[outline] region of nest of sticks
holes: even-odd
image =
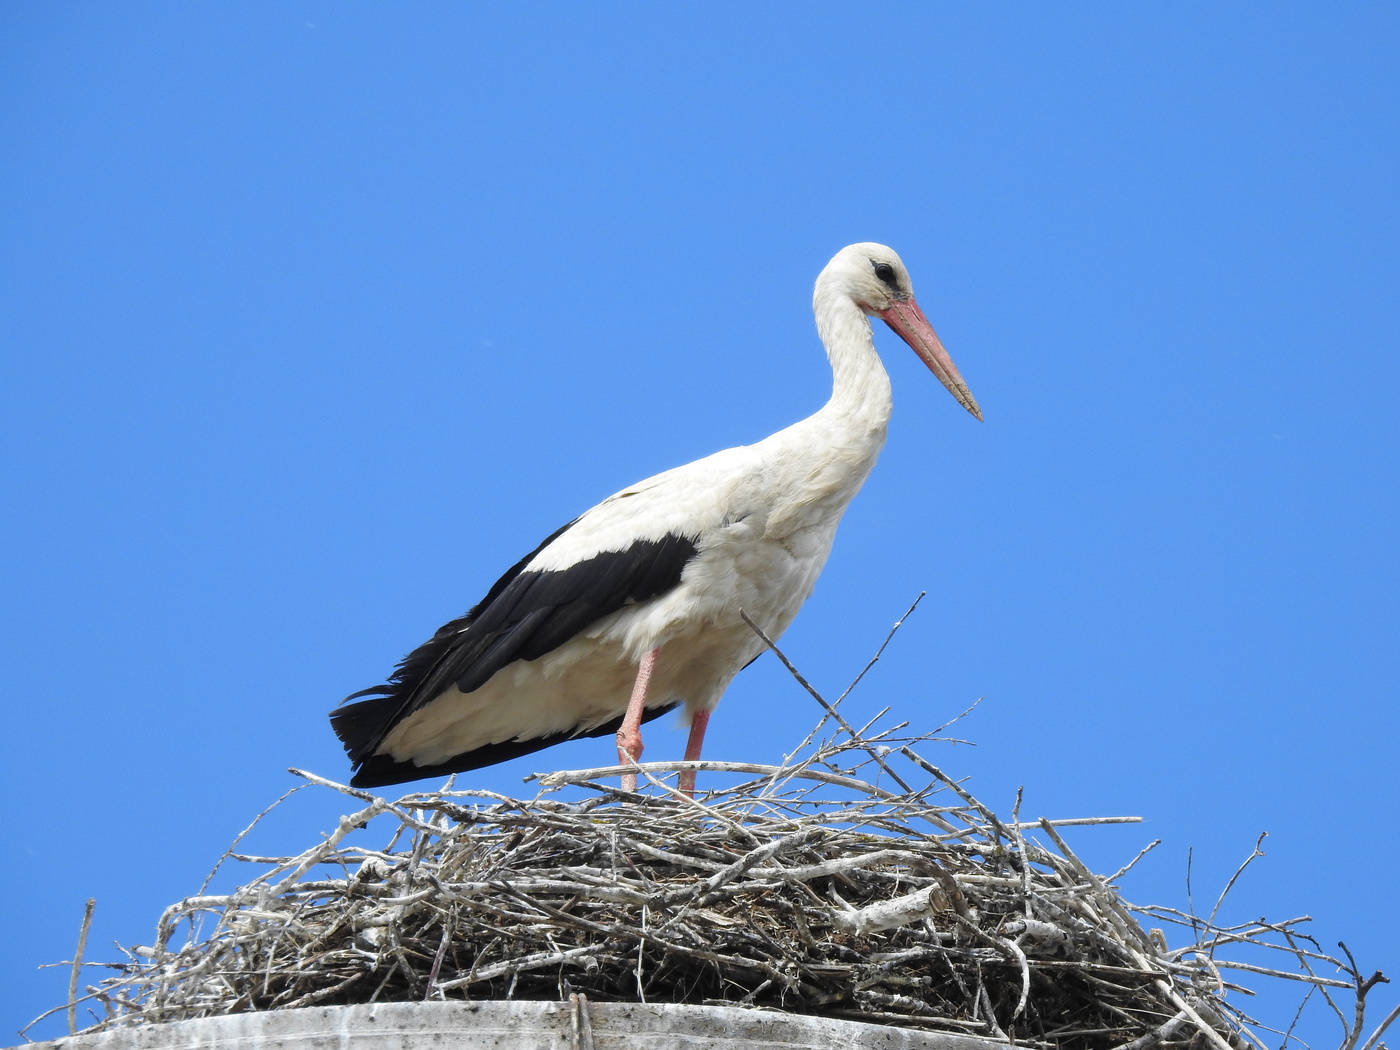
[[[1137,819],[1002,820],[918,752],[941,733],[901,737],[904,727],[851,726],[818,695],[827,713],[800,750],[779,766],[700,761],[701,781],[732,781],[691,801],[670,785],[683,763],[644,763],[642,794],[613,787],[622,766],[545,776],[529,801],[469,789],[413,794],[392,801],[301,773],[307,784],[340,792],[357,803],[332,831],[296,857],[225,856],[263,869],[232,892],[191,896],[164,912],[152,947],[132,948],[117,973],[86,991],[106,1011],[88,1031],[252,1011],[380,1001],[570,998],[751,1006],[988,1037],[1000,1041],[1073,1050],[1264,1046],[1261,1026],[1226,1000],[1229,969],[1303,981],[1334,1006],[1339,989],[1354,997],[1344,1048],[1374,1048],[1381,1032],[1360,1043],[1366,991],[1380,980],[1321,952],[1292,922],[1223,927],[1206,918],[1126,903],[1114,885],[1130,867],[1103,877],[1090,871],[1065,844],[1058,827]],[[1282,968],[1228,961],[1223,953],[1242,944],[1286,953]],[[1143,929],[1142,917],[1188,932],[1187,944],[1171,949],[1161,929]]]

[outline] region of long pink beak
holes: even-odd
[[[916,353],[958,401],[980,422],[983,418],[980,408],[933,328],[916,302],[912,298],[892,301],[890,307],[877,313]]]

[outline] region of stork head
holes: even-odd
[[[863,242],[848,246],[837,253],[823,270],[817,281],[818,297],[824,292],[847,296],[866,315],[879,317],[905,341],[960,403],[978,420],[982,419],[981,411],[958,370],[914,298],[908,272],[897,254],[887,246],[871,242]]]

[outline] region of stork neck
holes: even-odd
[[[819,287],[814,298],[814,307],[819,335],[826,349],[833,372],[833,393],[819,415],[840,419],[853,431],[877,437],[882,441],[892,408],[891,388],[888,376],[875,350],[869,318],[848,296]]]

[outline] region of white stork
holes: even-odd
[[[874,347],[869,316],[879,317],[906,341],[962,405],[980,421],[982,412],[913,296],[908,272],[894,251],[878,243],[858,243],[842,249],[819,274],[813,299],[817,327],[834,373],[832,398],[815,414],[753,445],[732,448],[662,473],[612,495],[554,533],[504,574],[466,615],[447,624],[400,663],[388,682],[346,698],[368,697],[333,711],[330,720],[355,767],[354,786],[380,786],[483,767],[578,737],[616,734],[620,764],[631,764],[643,753],[640,725],[684,703],[690,729],[685,759],[698,760],[708,718],[735,674],[760,654],[765,645],[739,615],[743,611],[773,639],[782,634],[814,587],[843,512],[866,478],[885,440],[892,405],[890,383]],[[681,789],[693,791],[694,772],[682,774]]]

